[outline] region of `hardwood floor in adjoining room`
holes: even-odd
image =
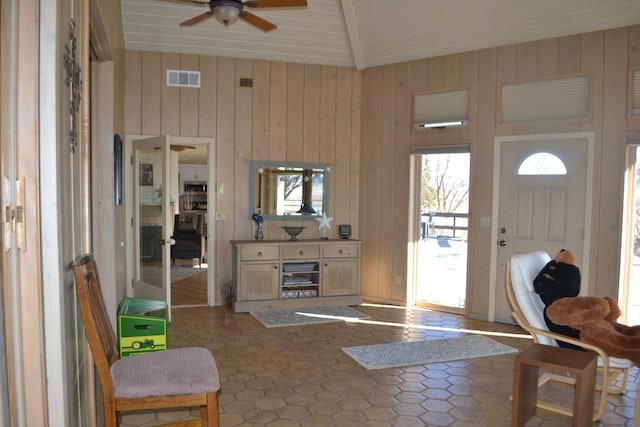
[[[485,357],[448,362],[374,370],[364,369],[342,351],[342,347],[434,339],[471,334],[483,334],[503,344],[522,349],[531,344],[530,338],[517,326],[471,320],[462,316],[427,310],[364,304],[354,308],[370,316],[371,320],[273,328],[265,328],[248,313],[233,313],[224,307],[201,307],[175,308],[168,333],[169,348],[201,346],[209,349],[217,360],[221,384],[219,406],[221,427],[250,426],[394,426],[508,427],[511,422],[511,395],[515,354]],[[638,369],[634,368],[627,391],[622,396],[610,396],[605,414],[594,426],[633,427]],[[193,418],[199,411],[146,412],[141,414],[124,414],[120,427],[144,427]],[[526,426],[558,427],[571,425],[571,418],[539,410]],[[566,385],[550,388],[546,384],[540,391],[541,396],[569,406],[573,403],[573,389]]]
[[[171,303],[173,307],[207,305],[207,271],[203,271],[198,273],[177,281],[171,283]]]

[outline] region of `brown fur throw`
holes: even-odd
[[[567,297],[556,300],[547,309],[547,315],[555,323],[572,327],[580,331],[580,341],[600,347],[610,356],[623,358],[631,360],[636,366],[640,366],[640,326],[627,326],[616,321],[621,313],[616,301],[609,297],[599,297],[586,296],[582,297]]]

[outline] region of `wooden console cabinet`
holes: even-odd
[[[288,240],[268,241],[242,240],[244,241],[232,241],[234,269],[233,275],[234,289],[234,311],[239,312],[314,306],[347,305],[356,305],[362,303],[360,292],[360,250],[362,242],[354,240],[315,240],[293,241]]]

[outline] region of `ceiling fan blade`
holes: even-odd
[[[181,145],[172,145],[174,144],[170,145],[170,149],[173,151],[180,152],[186,150],[195,150],[196,148],[195,146]]]
[[[276,25],[247,11],[245,11],[240,15],[240,19],[242,19],[246,22],[266,32],[273,30],[278,27]]]
[[[159,0],[161,1],[178,4],[192,3],[193,4],[204,5],[208,6],[209,5],[209,1],[203,0]]]
[[[173,151],[180,152],[188,149],[192,149],[195,150],[196,148],[195,146],[183,145],[175,145],[171,144],[170,146],[170,150]],[[162,147],[155,147],[156,150],[158,150],[162,149]]]
[[[212,11],[209,11],[202,14],[195,16],[195,17],[181,23],[180,24],[181,27],[186,27],[195,25],[201,22],[214,16]]]
[[[247,2],[247,6],[251,7],[266,8],[302,8],[307,7],[307,0],[254,0]],[[253,5],[250,4],[253,3]]]

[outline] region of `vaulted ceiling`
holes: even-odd
[[[126,48],[132,50],[173,52],[353,67],[359,69],[516,43],[640,24],[640,0],[308,0],[308,7],[304,9],[248,9],[255,14],[276,24],[278,28],[266,33],[241,21],[226,28],[212,18],[192,27],[179,27],[180,23],[208,10],[208,6],[159,0],[122,0],[123,18]]]

